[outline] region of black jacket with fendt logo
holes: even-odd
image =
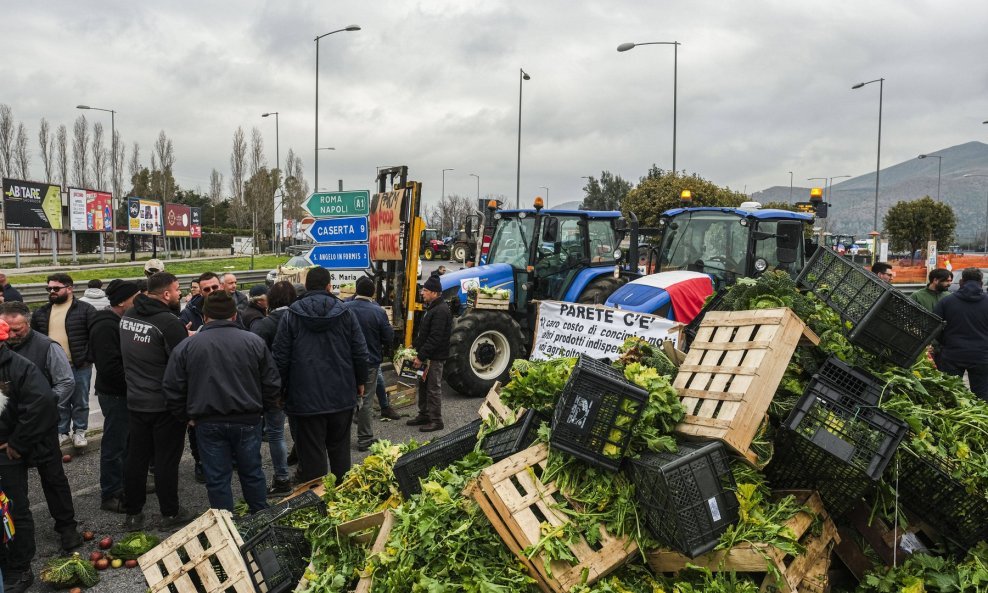
[[[120,320],[120,345],[127,385],[128,409],[137,412],[163,412],[167,410],[162,382],[170,355],[173,351],[188,335],[185,326],[167,305],[144,295],[137,295],[132,308],[126,311]]]
[[[452,326],[452,317],[447,303],[441,298],[437,298],[427,308],[422,318],[416,335],[413,341],[413,346],[417,353],[418,358],[422,361],[436,360],[443,361],[449,357],[449,349]]]

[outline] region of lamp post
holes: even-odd
[[[637,46],[644,45],[673,45],[674,49],[674,92],[673,135],[672,169],[674,177],[677,173],[676,156],[677,134],[677,108],[678,86],[678,47],[681,43],[677,41],[665,42],[623,43],[617,47],[617,51],[622,52],[628,51]]]
[[[456,169],[450,168],[446,168],[442,169],[442,189],[441,200],[445,198],[445,175],[447,171],[453,171]]]
[[[940,202],[941,171],[942,163],[942,156],[938,155],[926,154],[922,154],[918,156],[918,159],[934,158],[938,158],[938,172],[937,195],[937,202]]]
[[[275,117],[276,125],[276,168],[279,173],[278,184],[280,188],[281,182],[280,155],[280,137],[279,112],[268,112],[261,115],[266,118],[272,115]],[[283,220],[283,206],[279,210],[277,200],[274,206],[274,211],[279,213],[279,215],[274,223],[274,233],[273,238],[275,241],[275,250],[280,253],[280,245],[278,227],[280,221]]]
[[[986,194],[986,208],[985,231],[985,253],[988,254],[988,194]],[[971,177],[975,177],[988,178],[988,174],[964,174],[963,177],[967,178]]]
[[[545,202],[543,206],[544,208],[548,208],[549,200],[549,190],[550,188],[546,186],[540,186],[540,188],[545,190],[546,191]]]
[[[880,171],[881,137],[882,112],[883,100],[883,90],[884,78],[880,78],[871,81],[858,83],[852,86],[852,90],[858,89],[875,82],[878,82],[880,86],[879,101],[878,132],[876,167],[875,197],[874,214],[874,228],[875,232],[880,232],[878,229],[878,209],[879,193]]]
[[[111,181],[111,188],[117,177],[117,166],[115,132],[115,110],[95,107],[84,105],[77,105],[77,109],[86,110],[95,110],[107,112],[111,113],[111,174],[113,178]],[[116,200],[120,200],[120,196],[115,196],[111,203],[112,214],[111,217],[111,225],[113,241],[113,261],[116,262],[116,231],[115,227],[116,205]],[[100,233],[101,253],[101,261],[105,261],[105,248],[103,244],[104,240],[103,233]]]
[[[349,26],[320,35],[314,38],[316,49],[316,69],[315,92],[315,121],[314,162],[315,171],[314,176],[314,187],[318,192],[318,169],[319,165],[318,156],[318,137],[318,125],[319,117],[318,113],[319,95],[318,91],[319,65],[319,40],[324,37],[337,33],[346,31],[347,32],[358,31],[362,28],[357,25],[349,25]]]
[[[521,139],[522,105],[522,97],[523,81],[531,79],[530,75],[520,68],[519,87],[519,103],[518,136],[517,158],[516,179],[516,209],[520,208],[520,161]]]
[[[335,147],[320,147],[316,149],[318,150],[316,151],[323,150],[330,150],[335,151]],[[319,191],[319,189],[317,185],[314,189],[314,191]]]
[[[789,170],[790,180],[790,189],[788,203],[790,205],[792,204],[793,182],[793,172]]]
[[[480,204],[479,191],[479,187],[480,179],[479,175],[473,173],[469,173],[469,176],[472,176],[476,178],[476,186],[477,188],[476,192],[476,196],[478,207]],[[482,206],[480,209],[483,210]]]
[[[850,178],[852,175],[842,175],[840,176],[835,176],[828,178],[827,200],[829,201],[831,196],[833,183],[833,179]]]

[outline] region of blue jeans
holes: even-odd
[[[232,465],[235,459],[243,495],[251,513],[267,508],[265,475],[262,468],[260,452],[261,442],[261,424],[252,425],[233,423],[205,422],[196,424],[196,433],[205,477],[208,498],[211,508],[233,511],[234,503],[231,485]]]
[[[100,483],[101,495],[103,500],[116,496],[122,496],[124,488],[123,471],[128,435],[128,414],[126,397],[108,395],[97,393],[98,401],[104,417],[103,435],[100,447]]]
[[[75,384],[74,389],[68,397],[59,402],[59,417],[58,434],[69,434],[74,431],[84,431],[88,428],[89,410],[89,395],[92,373],[92,365],[88,364],[83,368],[73,369]]]
[[[287,460],[288,452],[285,437],[285,428],[286,416],[283,409],[264,412],[264,434],[267,439],[274,472],[274,480],[279,481],[286,481],[290,478]]]

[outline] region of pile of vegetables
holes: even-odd
[[[551,415],[576,362],[576,358],[560,358],[543,361],[532,361],[520,359],[514,361],[510,373],[510,381],[502,389],[500,396],[502,402],[510,408],[517,409],[521,408],[530,409]]]
[[[110,549],[110,554],[114,559],[131,560],[135,560],[155,547],[160,543],[160,539],[144,532],[132,532],[115,542]]]
[[[63,588],[80,587],[87,588],[96,585],[99,581],[99,575],[93,563],[82,558],[78,552],[69,557],[58,557],[48,560],[40,573],[40,580],[56,588]]]
[[[508,300],[511,294],[509,290],[503,289],[484,287],[477,287],[469,289],[468,296],[475,298],[479,296],[496,300]]]
[[[865,576],[857,589],[857,593],[984,593],[988,588],[988,545],[983,542],[971,549],[963,561],[957,562],[949,558],[937,557],[926,554],[914,554],[898,567],[876,570]]]
[[[417,356],[417,352],[414,348],[408,347],[399,347],[395,352],[392,360],[399,369],[405,361],[413,361]]]

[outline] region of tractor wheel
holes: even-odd
[[[450,354],[445,364],[444,379],[453,389],[466,396],[484,397],[497,380],[506,383],[513,361],[524,356],[523,338],[520,326],[505,312],[489,310],[472,310],[455,320],[450,339]]]
[[[467,250],[465,244],[455,244],[452,249],[451,255],[452,257],[452,261],[461,262],[465,260],[467,254]]]
[[[427,261],[431,261],[434,259],[435,255],[434,250],[430,247],[426,247],[423,253],[423,258]]]
[[[579,304],[603,304],[611,294],[628,281],[625,277],[616,278],[608,275],[596,279],[589,284],[581,293],[577,301]]]

